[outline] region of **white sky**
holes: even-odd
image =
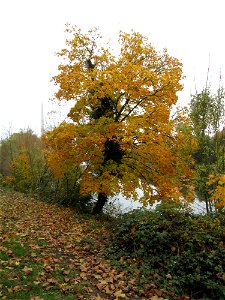
[[[150,42],[154,44],[158,50],[166,47],[171,55],[180,59],[184,66],[183,70],[186,77],[184,84],[184,92],[179,95],[181,103],[187,103],[190,99],[190,92],[194,93],[196,88],[200,91],[205,85],[210,56],[210,79],[213,92],[218,88],[220,69],[223,77],[225,73],[225,17],[225,0],[119,0],[19,0],[0,0],[0,35],[1,39],[0,52],[0,136],[4,136],[7,131],[14,131],[29,127],[39,134],[41,125],[41,102],[44,102],[45,118],[48,110],[52,109],[47,100],[53,96],[54,89],[50,81],[52,76],[56,75],[59,61],[54,54],[65,46],[65,24],[69,22],[82,28],[87,29],[97,26],[106,38],[116,39],[119,30],[129,31],[133,29],[148,37]]]

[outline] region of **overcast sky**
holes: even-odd
[[[116,39],[119,30],[129,31],[133,29],[148,37],[149,41],[159,50],[166,47],[171,55],[180,59],[183,63],[183,70],[186,77],[184,84],[184,92],[179,95],[180,102],[187,103],[190,99],[190,92],[194,93],[196,88],[200,91],[205,85],[208,66],[210,60],[210,74],[209,78],[214,92],[219,84],[219,74],[225,75],[225,25],[224,0],[137,0],[57,0],[0,0],[0,35],[1,39],[0,54],[0,83],[1,87],[0,102],[0,136],[4,135],[8,131],[15,131],[29,127],[39,134],[41,126],[41,103],[44,103],[45,120],[49,123],[47,112],[53,109],[48,102],[53,95],[54,88],[50,80],[57,72],[58,59],[54,54],[65,46],[65,24],[69,22],[82,28],[87,29],[97,26],[106,38]]]

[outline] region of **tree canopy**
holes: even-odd
[[[118,41],[120,46],[119,55],[114,55],[110,48],[103,46],[103,39],[95,29],[85,33],[76,27],[66,29],[70,37],[66,42],[66,48],[57,54],[63,60],[58,68],[59,72],[53,79],[58,89],[54,97],[60,101],[70,101],[72,106],[68,114],[70,122],[64,122],[59,126],[46,134],[44,138],[47,148],[48,162],[58,176],[62,175],[67,165],[72,164],[79,166],[81,173],[80,180],[81,192],[85,194],[98,193],[98,206],[95,211],[100,212],[108,197],[120,193],[127,197],[138,198],[138,190],[143,190],[143,196],[140,200],[144,204],[151,203],[158,199],[181,199],[183,189],[188,193],[191,160],[189,155],[192,144],[192,137],[185,124],[185,120],[179,116],[171,117],[171,111],[178,100],[177,93],[182,90],[182,65],[179,60],[169,55],[165,49],[161,52],[157,52],[144,36],[136,32],[128,33],[120,32]]]

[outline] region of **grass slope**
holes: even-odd
[[[142,296],[135,284],[135,278],[128,278],[126,271],[119,271],[111,266],[109,261],[103,259],[105,244],[110,236],[104,222],[91,217],[86,217],[75,213],[72,209],[46,203],[17,193],[0,190],[0,299],[27,299],[31,300],[50,299],[63,299],[67,300],[78,299],[150,299],[154,300],[163,299],[162,292],[149,285],[148,290]]]

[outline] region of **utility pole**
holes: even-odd
[[[43,105],[43,101],[41,104],[41,137],[44,133],[44,114]]]

